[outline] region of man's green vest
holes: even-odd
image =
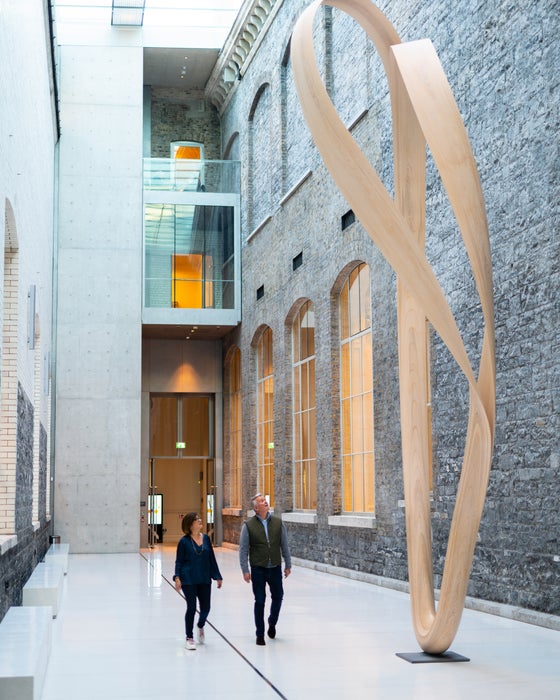
[[[249,549],[249,559],[251,566],[256,566],[267,567],[270,563],[274,566],[281,565],[281,548],[280,548],[282,528],[282,523],[281,519],[275,516],[271,516],[267,523],[269,540],[267,542],[266,533],[263,525],[256,515],[247,521],[247,527],[249,535],[250,544]]]

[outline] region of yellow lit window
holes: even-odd
[[[177,308],[208,308],[212,306],[212,257],[199,254],[174,254],[172,258],[172,305]]]
[[[305,302],[293,324],[293,421],[294,443],[294,508],[299,509],[316,509],[316,413],[315,390],[315,351],[314,338],[315,322],[312,302]]]
[[[268,327],[263,333],[258,343],[257,350],[257,448],[258,490],[269,497],[269,504],[273,508],[274,500],[274,432],[273,407],[274,387],[272,353],[272,330]]]
[[[230,506],[241,506],[242,449],[242,406],[241,383],[241,351],[236,347],[231,360],[230,371],[230,441],[231,449],[230,472]]]
[[[341,416],[343,487],[343,511],[369,513],[374,512],[374,445],[373,422],[373,379],[369,268],[363,263],[352,270],[340,294]]]

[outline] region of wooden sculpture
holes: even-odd
[[[462,120],[435,50],[429,40],[402,43],[391,23],[370,0],[317,0],[304,11],[293,30],[291,52],[295,83],[303,113],[327,169],[369,235],[397,274],[401,427],[410,593],[414,630],[420,647],[429,654],[441,654],[448,649],[458,629],[467,591],[468,580],[488,483],[495,422],[495,371],[492,269],[484,202],[476,165]],[[380,54],[388,79],[393,119],[395,198],[391,197],[337,114],[319,75],[313,47],[313,19],[320,5],[334,6],[352,16],[364,29]],[[432,556],[429,493],[429,419],[427,403],[429,377],[426,320],[430,322],[452,354],[469,383],[469,411],[465,451],[452,520],[437,612],[435,605]],[[425,193],[426,143],[432,153],[466,247],[483,314],[484,334],[477,377],[472,367],[450,307],[436,277],[425,256]]]

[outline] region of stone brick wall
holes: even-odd
[[[44,521],[47,514],[48,490],[49,486],[48,479],[48,440],[47,433],[44,427],[40,424],[39,451],[39,476],[38,503],[38,513],[40,521]]]
[[[36,566],[44,557],[49,545],[49,522],[42,521],[39,529],[35,530],[30,526],[18,532],[17,543],[0,557],[0,622],[9,608],[13,605],[21,605],[22,599],[22,589]]]
[[[33,406],[19,384],[18,386],[18,402],[17,411],[18,415],[17,432],[16,484],[15,519],[16,532],[32,525],[33,481]]]
[[[32,521],[33,505],[33,407],[22,387],[18,385],[17,420],[17,442],[15,519],[17,542],[0,556],[0,621],[11,605],[21,605],[22,589],[38,562],[42,560],[48,547],[49,523],[46,518],[46,433],[41,427],[41,461],[39,499],[40,524],[36,530]]]
[[[309,298],[316,314],[318,524],[288,523],[294,556],[406,580],[407,570],[400,443],[394,275],[358,222],[341,231],[341,216],[349,209],[308,140],[294,95],[287,50],[292,27],[307,1],[285,0],[222,117],[223,143],[233,142],[243,164],[243,324],[225,342],[242,348],[244,509],[256,487],[255,384],[255,339],[264,325],[272,328],[274,348],[276,512],[291,511],[291,359],[289,319],[294,307]],[[487,207],[493,261],[497,336],[497,428],[492,472],[468,592],[472,596],[560,614],[560,450],[558,442],[559,369],[558,314],[559,251],[557,230],[560,190],[557,164],[559,19],[555,0],[464,4],[395,1],[378,3],[404,40],[432,39],[463,116],[480,174]],[[330,526],[327,518],[340,512],[341,476],[339,439],[337,287],[351,265],[362,261],[370,265],[373,343],[376,519],[374,529]],[[337,110],[392,192],[392,139],[386,84],[377,55],[358,28],[337,10],[322,10],[315,29],[317,57]],[[436,334],[431,339],[434,466],[432,514],[436,587],[441,581],[446,545],[463,454],[468,404],[467,386]],[[427,255],[448,298],[475,368],[481,343],[482,318],[462,243],[432,160],[427,156]],[[272,199],[254,222],[247,212],[257,211],[253,198],[262,183],[250,151],[269,138]],[[251,108],[266,83],[270,102],[266,121],[250,123]],[[235,543],[242,518],[228,517],[224,532],[227,540]],[[303,265],[293,272],[292,259],[301,252]],[[253,229],[267,214],[272,217],[258,232]],[[256,290],[262,286],[265,294],[257,301]],[[293,188],[309,170],[312,175]]]
[[[204,157],[208,160],[219,160],[221,156],[220,124],[218,116],[214,108],[206,104],[201,94],[181,91],[171,88],[153,88],[151,92],[151,123],[152,127],[151,140],[151,149],[152,157],[161,158],[170,158],[170,144],[175,141],[192,141],[204,144]]]

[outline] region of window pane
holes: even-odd
[[[306,330],[306,336],[307,340],[306,347],[307,348],[306,357],[309,357],[315,354],[315,345],[314,340],[315,326],[315,322],[314,311],[310,302],[306,312],[306,322],[305,326]]]
[[[299,315],[295,321],[293,325],[292,345],[293,349],[293,359],[294,363],[301,360],[300,343],[300,336]]]
[[[369,267],[366,265],[362,265],[360,269],[359,289],[360,299],[359,303],[360,309],[360,330],[364,330],[371,327],[371,313],[370,288]]]
[[[273,364],[272,359],[272,332],[270,328],[265,331],[265,350],[264,357],[265,363],[264,372],[265,376],[272,375],[272,368]]]
[[[361,346],[361,338],[359,337],[351,340],[351,391],[352,395],[360,394],[363,390],[363,378],[362,369]]]
[[[309,448],[308,452],[309,454],[309,458],[315,460],[316,456],[316,412],[314,407],[309,412]]]
[[[303,502],[302,474],[302,463],[297,461],[295,465],[294,482],[294,500],[296,508],[301,509],[304,507]]]
[[[363,392],[372,391],[373,383],[372,352],[371,334],[367,333],[361,337],[361,356],[362,370]]]
[[[306,363],[302,364],[300,368],[301,372],[301,410],[307,410],[309,407],[309,397],[308,374],[309,369],[307,361]]]
[[[301,435],[301,413],[294,416],[294,459],[296,463],[300,462],[302,458]]]
[[[301,413],[302,440],[302,451],[301,456],[303,460],[309,459],[309,413],[307,412]]]
[[[348,299],[348,283],[346,283],[343,288],[340,295],[340,302],[339,306],[340,312],[340,321],[341,339],[343,340],[348,338],[350,334]]]
[[[263,451],[265,464],[269,461],[268,458],[271,447],[271,423],[266,421],[263,425]]]
[[[273,414],[273,377],[269,377],[263,381],[264,399],[265,413],[264,420],[272,420]]]
[[[351,417],[352,427],[351,432],[352,436],[351,441],[352,453],[354,454],[363,452],[363,412],[362,407],[363,397],[360,395],[352,398],[351,401]]]
[[[258,346],[258,378],[261,379],[266,376],[266,357],[265,353],[266,349],[265,344],[265,339],[264,334]]]
[[[353,506],[352,491],[352,458],[348,456],[343,458],[343,479],[344,499],[344,503],[343,507],[344,511],[350,512],[354,510]]]
[[[145,277],[145,307],[166,308],[176,307],[187,308],[232,308],[233,298],[231,292],[235,280],[230,276],[233,269],[234,207],[160,204],[146,204],[144,237],[145,247],[144,267]]]
[[[299,359],[302,360],[308,357],[307,341],[306,312],[310,303],[306,302],[300,310],[297,320],[299,343]]]
[[[264,493],[269,495],[270,501],[273,502],[274,498],[273,472],[272,466],[268,464],[265,468],[264,485],[265,485],[264,489]]]
[[[374,433],[373,416],[373,402],[371,392],[363,395],[362,411],[363,409],[363,448],[364,452],[373,454]]]
[[[263,423],[265,413],[264,404],[264,389],[262,383],[259,383],[257,391],[257,424],[260,425]]]
[[[316,460],[312,459],[310,465],[309,471],[310,493],[310,501],[307,507],[315,510],[317,507],[316,480]]]
[[[351,454],[351,423],[350,400],[343,401],[341,406],[342,412],[342,437],[343,443],[342,448],[344,456]]]
[[[311,408],[315,407],[316,400],[315,395],[315,359],[310,359],[308,366],[308,370],[309,402],[309,407]]]
[[[349,299],[350,331],[350,335],[355,335],[360,332],[360,300],[359,279],[356,268],[351,274],[350,280]]]
[[[294,412],[296,413],[301,411],[301,366],[298,365],[293,368],[293,392]]]
[[[374,464],[373,453],[366,453],[364,456],[364,493],[365,511],[374,512]]]
[[[359,454],[352,457],[353,477],[353,485],[354,507],[355,512],[365,512],[363,485],[363,455]]]
[[[267,460],[267,453],[268,451],[266,447],[267,442],[266,427],[266,423],[261,423],[259,433],[260,437],[259,444],[260,455],[259,459],[261,467],[265,465]]]
[[[344,399],[350,396],[350,343],[344,343],[341,347],[341,397]]]

